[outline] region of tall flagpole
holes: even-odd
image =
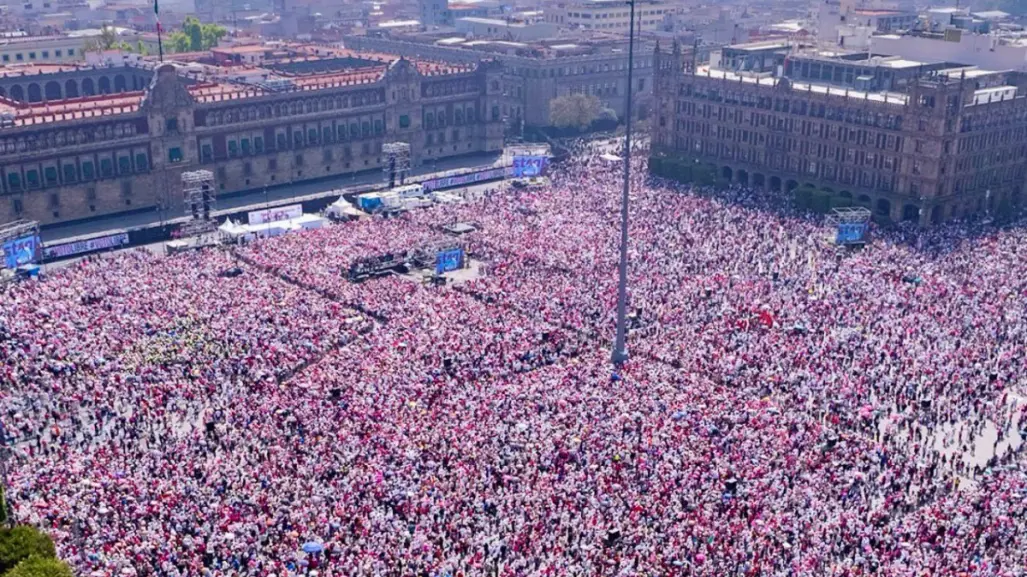
[[[629,54],[626,109],[626,127],[624,161],[624,175],[621,208],[621,228],[619,274],[616,338],[612,356],[612,361],[615,367],[619,367],[628,360],[628,353],[626,345],[626,310],[627,288],[628,246],[628,215],[631,153],[631,138],[633,78],[633,56],[635,13],[635,0],[629,0],[630,10],[629,37]]]
[[[159,57],[159,61],[163,62],[162,32],[162,27],[159,18],[159,9],[158,0],[154,0],[154,12],[157,20],[156,24],[158,41]]]

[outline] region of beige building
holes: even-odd
[[[562,26],[575,29],[592,30],[629,34],[630,8],[627,3],[619,0],[581,0],[575,2],[546,9],[546,21]],[[635,3],[635,32],[660,30],[666,16],[683,13],[683,6],[676,2],[664,0],[646,0]]]
[[[249,82],[186,74],[182,67],[166,63],[154,70],[135,66],[62,68],[48,73],[0,78],[0,87],[6,96],[0,102],[0,222],[28,219],[48,224],[163,206],[170,215],[181,209],[179,184],[181,172],[209,168],[215,175],[219,192],[242,192],[273,185],[381,169],[381,147],[388,142],[409,142],[414,165],[465,154],[502,150],[502,67],[490,61],[462,66],[340,51],[314,58],[301,56],[264,63],[265,78]]]
[[[627,39],[617,34],[607,34],[600,40],[550,40],[534,43],[519,43],[499,41],[469,41],[458,37],[438,38],[434,36],[405,36],[398,38],[346,37],[346,46],[360,50],[377,51],[442,61],[471,63],[491,57],[503,65],[501,114],[512,130],[522,125],[539,127],[550,125],[549,104],[552,99],[574,93],[597,96],[604,107],[614,110],[621,120],[627,112],[627,75],[628,53]],[[652,46],[644,41],[636,40],[632,86],[634,115],[638,117],[646,115],[651,100],[654,68]]]
[[[654,150],[712,164],[726,180],[787,192],[806,184],[834,196],[871,209],[880,217],[928,224],[1022,205],[1027,163],[1027,77],[1017,73],[992,72],[969,67],[942,68],[923,65],[924,74],[910,80],[895,80],[893,67],[856,53],[833,59],[781,53],[779,64],[768,63],[766,71],[713,69],[698,65],[678,51],[656,53]]]
[[[88,38],[61,35],[59,36],[28,36],[0,38],[0,64],[7,65],[41,63],[68,63],[84,60],[84,48]]]

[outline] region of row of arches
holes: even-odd
[[[112,77],[108,76],[102,76],[97,79],[87,77],[80,80],[72,78],[61,82],[57,80],[51,80],[44,83],[36,82],[25,84],[15,84],[5,87],[0,85],[0,97],[5,97],[15,101],[32,103],[123,92],[143,89],[143,81],[137,77],[117,74]]]
[[[720,176],[729,182],[736,182],[745,186],[764,187],[784,193],[790,193],[801,186],[816,189],[833,197],[846,200],[854,206],[861,206],[871,210],[877,217],[913,222],[921,222],[923,216],[920,206],[910,203],[903,204],[898,214],[893,214],[892,200],[883,197],[875,199],[867,194],[855,195],[847,190],[836,191],[830,187],[819,187],[812,183],[802,183],[793,179],[783,179],[779,176],[760,173],[751,173],[745,169],[722,166],[719,171]],[[944,206],[936,205],[929,210],[930,222],[937,224],[944,220]]]

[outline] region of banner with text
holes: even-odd
[[[80,254],[103,250],[112,249],[129,244],[129,236],[127,232],[123,232],[116,234],[84,240],[44,247],[43,251],[45,260],[51,260],[65,258]]]
[[[302,204],[295,204],[263,210],[248,212],[248,223],[251,225],[258,225],[297,218],[302,215]]]
[[[37,253],[40,242],[39,235],[29,235],[24,237],[9,240],[3,244],[3,251],[5,266],[10,269],[35,262],[37,257]]]

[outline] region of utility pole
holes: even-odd
[[[635,19],[635,0],[629,0],[630,9],[629,40],[626,111],[626,126],[624,160],[624,174],[621,213],[621,230],[616,338],[612,355],[612,362],[616,368],[622,365],[628,360],[628,352],[626,346],[626,327],[628,244],[628,213],[630,180],[632,108],[633,78],[633,54]]]

